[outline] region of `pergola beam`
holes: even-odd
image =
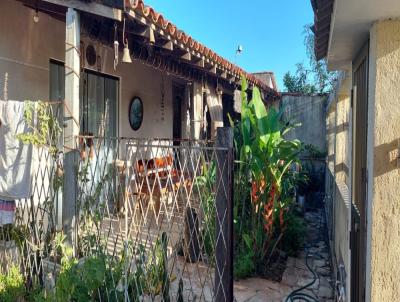
[[[122,20],[122,10],[114,8],[94,2],[84,2],[77,0],[71,0],[67,1],[63,0],[42,0],[42,1],[69,8],[97,15],[115,20],[120,21]]]

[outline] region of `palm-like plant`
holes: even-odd
[[[280,227],[284,231],[284,213],[288,206],[288,199],[282,199],[282,181],[291,165],[298,160],[298,155],[301,150],[301,143],[297,140],[286,140],[283,135],[292,128],[281,121],[282,110],[278,112],[273,108],[267,109],[262,99],[258,88],[254,87],[252,100],[248,101],[247,96],[247,81],[242,79],[242,105],[241,120],[237,126],[235,145],[239,166],[236,181],[241,182],[236,187],[242,188],[251,182],[251,207],[244,205],[248,198],[241,198],[237,200],[235,207],[235,222],[240,223],[240,233],[249,247],[256,251],[255,256],[260,259],[265,258],[273,234],[275,217],[279,217]],[[244,233],[244,224],[247,224],[247,228],[250,233]],[[250,213],[250,223],[244,221]]]

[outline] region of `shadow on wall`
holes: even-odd
[[[343,172],[347,175],[349,174],[349,170],[348,166],[344,163],[340,163],[335,166],[335,173],[339,173]]]
[[[394,170],[398,168],[398,159],[399,155],[398,145],[400,141],[400,138],[398,139],[386,144],[382,144],[374,148],[375,155],[374,176],[381,176]]]
[[[345,122],[347,123],[343,123],[335,127],[330,127],[327,131],[327,135],[334,134],[338,134],[345,131],[348,131],[349,125],[349,123]]]

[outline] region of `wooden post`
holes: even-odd
[[[71,246],[76,242],[74,237],[76,205],[77,181],[75,168],[76,164],[76,138],[79,133],[79,98],[80,56],[79,52],[80,42],[80,17],[78,12],[69,7],[66,16],[65,72],[65,82],[64,135],[64,182],[63,193],[62,216],[63,227],[67,240],[67,244]]]
[[[234,135],[233,128],[227,127],[222,127],[217,129],[216,149],[217,165],[216,184],[217,188],[216,197],[216,240],[215,253],[216,257],[215,278],[215,297],[214,301],[229,302],[233,301],[233,141]]]

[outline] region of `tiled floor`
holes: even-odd
[[[313,273],[307,268],[306,264],[307,254],[312,254],[316,256],[309,256],[308,262],[317,274],[317,278],[314,284],[301,292],[312,296],[321,302],[326,301],[328,302],[333,301],[332,275],[329,254],[329,249],[323,239],[325,237],[319,232],[325,232],[323,221],[323,212],[319,209],[318,211],[308,212],[305,215],[308,230],[306,242],[304,250],[300,252],[297,258],[289,257],[287,261],[287,267],[283,275],[282,281],[279,283],[259,278],[252,278],[235,282],[234,288],[235,292],[235,298],[237,302],[277,302],[285,301],[287,296],[294,290],[298,289],[314,280]]]

